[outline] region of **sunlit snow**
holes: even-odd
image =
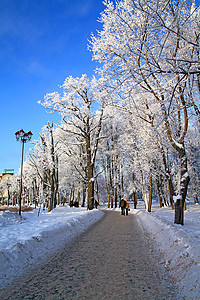
[[[21,219],[17,213],[6,212],[0,212],[0,285],[5,284],[17,274],[22,274],[25,269],[39,265],[42,260],[45,256],[55,252],[67,242],[86,229],[91,224],[98,220],[102,217],[103,213],[100,209],[107,209],[104,205],[97,210],[89,211],[85,208],[71,208],[67,206],[63,207],[58,207],[50,213],[42,210],[38,218],[38,208],[31,212],[23,212]],[[130,205],[131,209],[130,214],[134,214],[137,218],[142,229],[148,232],[154,244],[155,251],[160,251],[160,262],[170,273],[180,288],[180,292],[189,299],[198,299],[200,296],[199,288],[200,266],[200,257],[199,253],[200,245],[200,205],[188,204],[185,213],[185,226],[174,224],[174,212],[169,207],[159,208],[159,204],[153,203],[151,214],[144,210],[144,202],[139,202],[137,209],[133,210],[133,204]],[[120,214],[119,208],[115,209],[110,209]]]
[[[0,285],[4,284],[15,277],[16,274],[21,274],[28,267],[34,266],[38,263],[40,263],[45,256],[53,253],[77,235],[85,230],[90,225],[98,220],[104,214],[99,210],[88,211],[86,208],[71,208],[67,206],[58,207],[49,213],[42,210],[38,217],[38,209],[35,209],[31,212],[22,212],[22,219],[17,213],[7,212],[9,211],[0,212]]]

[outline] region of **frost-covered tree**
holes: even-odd
[[[54,138],[54,132],[53,123],[48,122],[48,125],[44,126],[41,134],[40,132],[40,139],[37,141],[35,141],[35,146],[32,152],[29,154],[28,165],[32,167],[32,182],[33,196],[35,200],[43,198],[44,202],[48,196],[48,211],[51,211],[56,205],[58,201],[58,157],[57,142]]]
[[[64,120],[60,125],[58,129],[59,131],[59,147],[60,157],[59,161],[61,162],[61,181],[60,185],[62,186],[62,190],[66,190],[66,185],[70,187],[70,199],[73,203],[74,199],[74,190],[77,190],[77,195],[78,203],[80,200],[80,195],[82,195],[82,206],[84,206],[86,198],[87,174],[87,164],[85,147],[83,139],[77,134],[73,134],[69,132],[70,124],[67,124]]]
[[[194,125],[191,129],[190,127],[189,133],[187,137],[187,151],[189,155],[189,171],[191,175],[191,179],[189,187],[189,196],[193,198],[198,205],[198,203],[199,199],[198,199],[200,192],[200,151],[199,153],[200,145],[200,136],[198,128],[194,123]]]
[[[74,78],[70,76],[66,78],[62,86],[63,90],[63,94],[55,93],[50,93],[46,95],[43,104],[44,106],[52,111],[61,113],[62,121],[66,126],[61,128],[71,135],[75,137],[78,143],[78,136],[80,139],[79,143],[84,145],[87,165],[87,190],[88,208],[93,210],[94,200],[94,170],[96,157],[100,136],[103,117],[104,105],[106,93],[102,87],[102,82],[94,77],[90,81],[85,74],[80,78]]]
[[[103,123],[102,130],[102,137],[99,149],[97,160],[98,165],[100,166],[100,171],[102,168],[105,178],[105,182],[107,194],[108,202],[108,207],[113,206],[117,207],[117,202],[121,197],[123,193],[122,189],[123,190],[121,182],[122,172],[121,174],[122,159],[121,152],[124,145],[120,143],[120,137],[123,131],[125,122],[124,115],[120,111],[116,109],[111,106],[107,106],[104,113],[105,118],[105,122]]]
[[[175,199],[176,204],[175,215],[175,222],[183,225],[184,220],[183,215],[183,211],[189,180],[187,161],[185,146],[185,137],[188,129],[189,121],[189,116],[193,109],[197,112],[199,108],[198,103],[199,96],[198,91],[199,65],[199,23],[197,18],[194,19],[194,10],[192,9],[190,1],[177,1],[159,0],[155,1],[139,0],[134,1],[130,0],[115,1],[103,1],[106,6],[104,11],[101,15],[101,21],[103,25],[103,29],[95,36],[93,35],[91,39],[91,46],[93,53],[93,58],[103,64],[99,71],[107,80],[111,88],[119,89],[118,95],[122,105],[140,114],[144,111],[146,115],[149,108],[155,106],[154,121],[154,127],[163,122],[168,140],[179,156],[180,177],[179,186],[179,190]]]

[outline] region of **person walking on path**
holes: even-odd
[[[129,208],[129,204],[127,199],[125,199],[125,205],[126,215],[128,215]]]
[[[121,215],[125,215],[125,209],[126,203],[124,199],[122,198],[119,203],[119,207],[121,208]]]

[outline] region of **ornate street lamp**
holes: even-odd
[[[16,140],[22,142],[22,151],[21,168],[21,176],[20,187],[19,204],[19,215],[21,215],[21,205],[22,189],[22,183],[23,167],[23,162],[24,148],[24,144],[29,141],[31,140],[32,135],[33,135],[31,131],[27,132],[29,133],[24,132],[24,131],[22,128],[21,130],[16,132],[15,134],[16,138]]]

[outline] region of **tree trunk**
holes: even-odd
[[[55,198],[54,209],[59,203],[59,191],[58,193],[59,185],[59,176],[58,161],[58,156],[56,156],[56,163],[55,178]]]
[[[90,137],[90,130],[89,117],[87,118],[86,133],[86,139],[85,137],[86,145],[87,164],[87,173],[88,177],[87,188],[87,209],[92,210],[94,206],[94,177],[93,179],[94,166],[92,162],[91,148]]]
[[[115,208],[117,208],[118,191],[118,157],[116,154],[115,159],[115,181],[114,192]]]
[[[167,177],[168,186],[168,190],[170,202],[172,210],[174,210],[174,206],[173,199],[175,193],[174,192],[173,184],[172,182],[171,175],[169,178]]]
[[[54,204],[54,183],[53,174],[51,174],[50,179],[51,188],[50,189],[50,194],[48,198],[48,212],[52,211]]]
[[[123,198],[124,196],[124,183],[123,172],[121,172],[121,187]]]
[[[195,171],[193,171],[194,175],[194,184],[195,188],[193,189],[195,189],[195,193],[194,200],[197,205],[198,203],[198,179],[197,181],[198,176],[196,170],[196,168],[192,169]]]
[[[49,202],[50,206],[48,206],[48,211],[50,211],[54,208],[55,208],[57,203],[56,202],[56,178],[55,155],[54,143],[53,130],[53,123],[50,124],[48,121],[48,128],[50,133],[51,147],[51,153],[52,167],[50,171],[51,175],[50,176],[50,187],[51,185],[50,197]]]
[[[135,174],[133,170],[132,174],[132,178],[134,187],[133,194],[134,208],[135,210],[137,207],[137,194],[136,189],[135,178]]]
[[[74,202],[74,196],[75,188],[73,183],[72,187],[71,200],[73,204]]]
[[[110,187],[108,183],[107,184],[107,190],[108,204],[108,208],[110,208]]]
[[[114,197],[113,193],[111,193],[111,208],[113,208],[113,203]]]
[[[141,169],[142,184],[142,192],[144,199],[145,208],[147,211],[148,207],[147,194],[145,190],[145,182],[143,172]]]
[[[138,208],[137,207],[137,193],[135,190],[133,193],[134,209]]]
[[[199,204],[198,201],[198,196],[196,188],[195,191],[195,203],[198,204]]]
[[[111,162],[110,169],[110,180],[111,196],[111,208],[113,208],[114,194],[114,188],[113,184],[114,178],[114,159],[112,155],[111,158],[110,164]],[[112,139],[113,141],[113,136]]]
[[[118,165],[118,175],[117,173],[118,179],[118,187],[119,197],[119,201],[120,201],[122,197],[121,194],[121,176],[120,169],[120,165]]]
[[[90,163],[90,165],[88,165],[88,198],[87,196],[88,204],[88,209],[91,210],[93,209],[94,205],[94,184],[93,171],[93,167]]]
[[[161,173],[160,178],[160,188],[163,201],[161,202],[163,202],[163,206],[168,206],[169,205],[168,196],[168,194],[167,196],[164,188],[163,180],[164,182],[163,177]]]
[[[159,180],[157,175],[156,180],[156,184],[158,192],[159,200],[160,208],[164,207],[163,206],[162,199],[162,195],[161,194]]]
[[[99,197],[99,191],[97,177],[96,179],[96,191],[95,189],[96,193],[97,200],[98,206],[100,204]]]
[[[150,169],[149,178],[149,199],[148,208],[148,212],[151,212],[152,200],[152,176],[151,171]]]
[[[99,197],[98,190],[97,188],[96,193],[97,200],[98,206],[100,204]]]
[[[115,208],[117,208],[117,185],[115,185]]]
[[[179,155],[180,173],[180,184],[179,193],[175,198],[175,219],[174,223],[184,225],[184,205],[186,197],[188,185],[190,179],[187,170],[187,159],[185,151],[184,144],[183,147],[179,149]]]
[[[86,193],[86,189],[84,183],[82,186],[82,198],[83,196],[82,207],[86,206],[85,205]]]
[[[78,185],[78,189],[77,200],[77,204],[79,207],[80,197],[80,187]]]
[[[174,207],[173,198],[175,194],[174,191],[173,184],[170,172],[169,163],[168,165],[168,160],[163,149],[161,150],[162,154],[163,162],[165,170],[167,182],[168,184],[168,190],[169,198],[172,210],[174,210]]]
[[[108,208],[110,208],[110,187],[109,180],[109,176],[107,176],[106,181],[106,188],[107,192],[108,204]]]

